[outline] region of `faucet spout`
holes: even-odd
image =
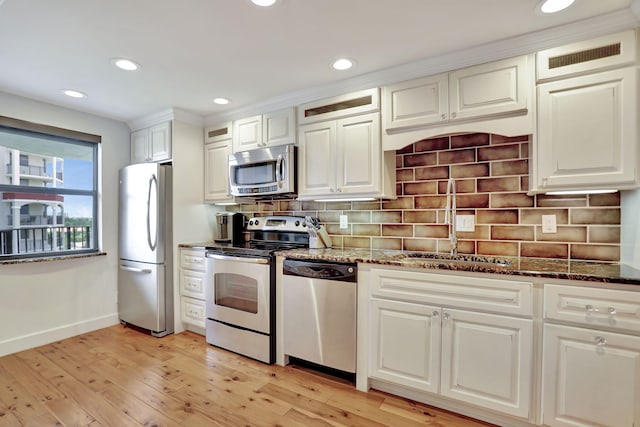
[[[458,247],[457,242],[456,215],[456,194],[455,181],[453,178],[449,178],[447,184],[445,215],[445,222],[448,226],[449,230],[450,250],[450,255],[453,256],[457,255],[457,251]]]

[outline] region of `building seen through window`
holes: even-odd
[[[0,176],[0,259],[27,257],[37,257],[97,251],[97,159],[98,143],[62,136],[40,132],[19,128],[4,126],[0,116],[0,165],[5,166]]]

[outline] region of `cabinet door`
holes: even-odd
[[[388,381],[421,390],[437,393],[439,388],[440,350],[441,329],[440,324],[440,308],[431,306],[406,303],[387,300],[371,299],[371,333],[369,359],[369,377]]]
[[[336,162],[335,167],[337,171],[337,192],[349,194],[358,193],[376,193],[380,191],[381,152],[379,112],[337,120]]]
[[[169,122],[150,127],[149,132],[149,161],[156,162],[171,159],[171,123]]]
[[[531,397],[533,334],[533,320],[447,309],[443,309],[442,320],[442,348],[441,395],[507,414],[524,418],[528,417]]]
[[[533,81],[530,75],[528,56],[522,56],[466,68],[451,72],[449,76],[450,115],[451,120],[474,118],[507,113],[526,109],[528,93],[532,90]]]
[[[640,426],[640,337],[599,331],[595,330],[546,324],[544,328],[543,369],[543,418],[545,425],[562,427],[591,426],[628,427]]]
[[[324,196],[334,194],[336,186],[335,179],[336,158],[335,160],[336,126],[335,120],[313,124],[299,127],[299,148],[298,157],[299,177],[298,188],[299,196]]]
[[[233,151],[236,152],[254,149],[262,146],[263,141],[262,136],[262,115],[255,116],[237,120],[234,122],[233,141]]]
[[[448,73],[441,74],[399,83],[383,87],[383,109],[384,130],[401,129],[430,124],[448,120],[449,116],[448,111]]]
[[[140,163],[148,161],[149,157],[149,129],[143,129],[133,132],[131,135],[131,163]]]
[[[295,134],[296,130],[295,121],[295,108],[289,108],[264,114],[262,118],[263,126],[263,140],[264,144],[270,146],[295,143]]]
[[[543,84],[538,87],[538,136],[537,161],[541,188],[585,188],[634,184],[636,179],[637,111],[637,70],[633,67]]]
[[[227,140],[210,144],[204,145],[204,199],[207,201],[227,201],[233,199],[229,194],[228,159],[230,154],[232,154],[232,140]]]

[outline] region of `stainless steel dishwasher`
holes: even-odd
[[[282,284],[283,294],[283,348],[285,356],[289,356],[349,373],[355,373],[356,361],[356,307],[357,265],[353,263],[322,262],[307,260],[286,259],[284,263]]]

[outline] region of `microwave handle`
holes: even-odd
[[[284,160],[282,155],[280,154],[277,159],[276,164],[276,177],[278,184],[278,185],[281,189],[283,182],[284,178],[284,174],[282,169]]]

